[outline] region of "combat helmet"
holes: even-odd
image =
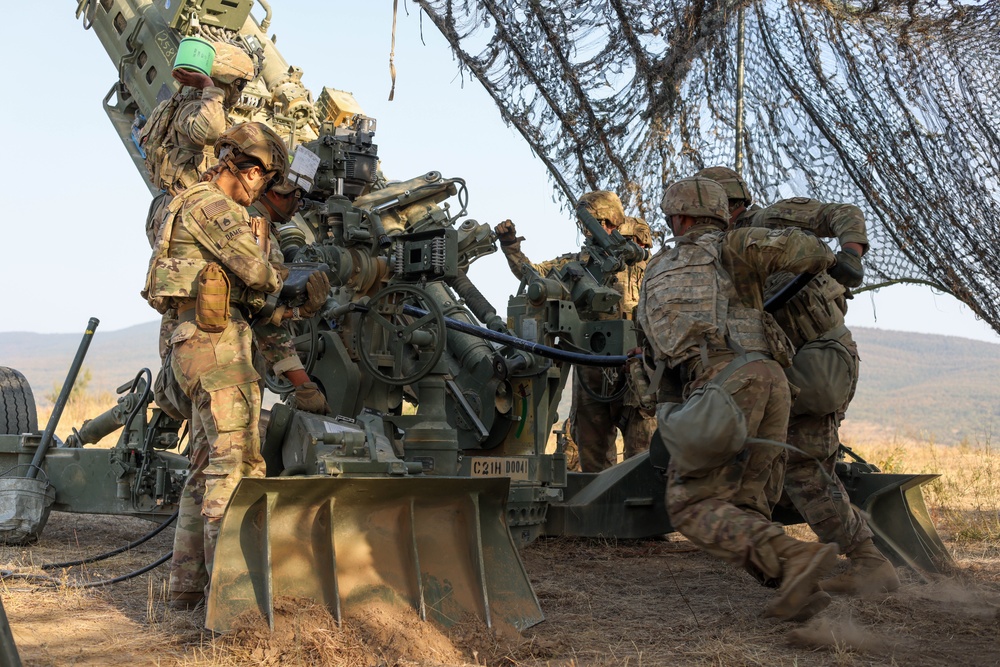
[[[240,47],[224,42],[214,42],[216,52],[210,75],[213,80],[223,84],[231,84],[241,79],[248,81],[254,78],[254,64],[250,57]]]
[[[609,191],[597,190],[585,194],[580,197],[578,205],[583,206],[599,221],[605,221],[615,228],[621,227],[625,220],[623,206],[617,194]]]
[[[723,186],[729,200],[744,201],[746,206],[749,206],[753,200],[752,195],[746,183],[737,172],[729,168],[721,166],[704,168],[694,175],[697,177],[710,179]]]
[[[251,121],[235,125],[222,133],[214,146],[215,156],[232,168],[243,158],[251,158],[259,163],[264,172],[271,174],[271,186],[281,182],[287,175],[289,167],[288,152],[283,140],[272,128],[260,122]]]
[[[728,224],[730,218],[726,192],[720,184],[713,180],[701,177],[691,177],[674,182],[666,189],[661,204],[661,208],[668,219],[674,215],[684,215],[694,217],[706,217],[716,219],[724,226]]]

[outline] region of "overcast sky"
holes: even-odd
[[[0,311],[0,331],[79,332],[91,315],[101,319],[103,330],[114,330],[159,318],[139,296],[150,252],[143,227],[150,196],[102,109],[101,101],[116,80],[116,69],[95,35],[74,18],[75,0],[62,0],[45,19],[44,43],[36,29],[38,4],[12,2],[0,54],[8,65],[7,98],[0,111],[8,142],[0,168],[10,204],[2,232],[3,259],[0,270],[8,307]],[[413,4],[401,2],[396,39],[396,100],[388,103],[392,0],[273,1],[273,30],[284,58],[305,71],[304,82],[316,94],[324,85],[353,92],[367,114],[379,120],[375,141],[387,176],[405,180],[432,170],[467,180],[470,195],[469,216],[492,225],[508,217],[516,221],[526,254],[537,262],[579,248],[580,238],[571,219],[556,201],[544,167],[517,132],[503,124],[499,113],[479,84],[460,73],[446,42],[426,18],[422,22]],[[996,334],[954,298],[919,287],[892,287],[875,295],[863,294],[854,300],[848,320],[850,325],[953,335],[1000,342]],[[501,313],[517,284],[499,253],[476,261],[470,275]]]

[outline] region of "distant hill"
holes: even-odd
[[[115,388],[131,380],[141,368],[148,367],[155,373],[160,364],[158,349],[159,320],[115,331],[96,330],[83,365],[91,374],[90,390],[96,392],[114,392]],[[15,368],[25,375],[33,390],[38,405],[46,404],[44,396],[63,383],[83,336],[82,330],[77,334],[42,334],[22,332],[0,333],[0,365]]]
[[[858,328],[854,330],[862,359],[861,381],[847,423],[872,425],[885,432],[931,439],[941,443],[955,443],[964,440],[983,442],[991,438],[993,429],[1000,427],[1000,345],[954,337]],[[159,322],[152,322],[117,331],[97,331],[84,364],[92,373],[91,389],[110,392],[130,379],[143,366],[156,370],[159,364],[157,345]],[[44,396],[62,383],[83,334],[41,334],[0,332],[0,365],[16,368],[27,376],[39,404],[45,404]],[[569,414],[568,388],[559,412],[562,419]]]
[[[992,441],[992,432],[1000,429],[1000,345],[955,337],[859,328],[854,330],[862,362],[860,384],[849,414],[849,420],[877,424],[890,431],[944,443]]]

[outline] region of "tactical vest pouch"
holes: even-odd
[[[230,283],[227,275],[220,265],[214,262],[210,262],[205,265],[198,275],[198,285],[195,306],[195,322],[198,329],[208,333],[219,333],[225,330],[230,320]]]
[[[770,313],[762,310],[762,322],[763,334],[772,358],[784,368],[790,368],[795,351],[793,344],[781,327]]]
[[[183,257],[159,257],[154,260],[149,272],[149,286],[146,294],[147,299],[158,297],[173,297],[184,299],[192,297],[198,290],[198,281],[207,263],[204,259],[191,259]]]
[[[153,254],[150,260],[144,287],[140,294],[158,313],[165,314],[173,305],[173,297],[186,298],[192,296],[199,272],[205,265],[205,261],[200,259],[168,258],[169,243],[172,238],[175,220],[184,203],[183,198],[174,197],[166,206],[166,211],[163,216],[163,225],[154,240]]]
[[[662,403],[656,409],[658,437],[653,438],[650,445],[650,461],[654,464],[667,460],[662,451],[653,451],[662,446],[667,452],[677,474],[689,478],[701,477],[731,461],[745,446],[748,436],[747,420],[730,393],[723,388],[725,381],[737,370],[751,361],[767,359],[764,354],[748,353],[733,360],[713,379],[692,393],[684,403]]]
[[[801,390],[793,403],[791,412],[792,416],[799,415],[822,416],[836,412],[845,408],[851,396],[857,371],[855,360],[846,347],[837,340],[819,339],[804,345],[793,358],[791,366],[784,371],[789,381]]]

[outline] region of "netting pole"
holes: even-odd
[[[736,84],[735,99],[736,103],[735,120],[735,155],[734,166],[736,173],[742,175],[743,157],[744,111],[744,49],[745,21],[744,8],[742,4],[737,9],[736,76]]]

